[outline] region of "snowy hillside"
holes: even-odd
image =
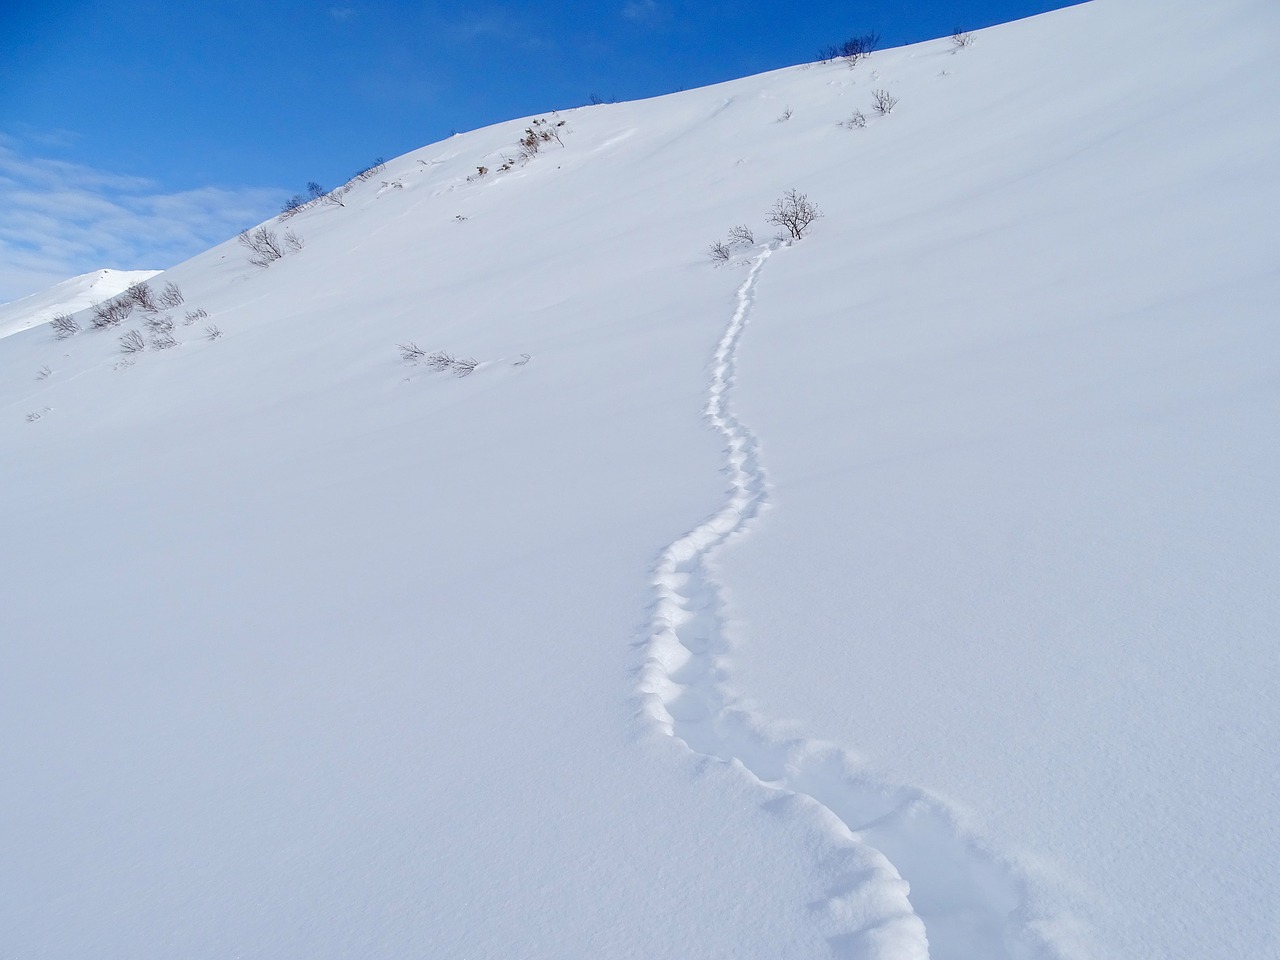
[[[1277,495],[1280,484],[1280,271],[1279,7],[1271,0],[1099,0],[975,35],[879,52],[859,64],[809,64],[672,96],[519,119],[428,146],[264,229],[282,255],[260,268],[235,238],[150,280],[184,298],[56,338],[46,325],[0,339],[0,460],[3,470],[0,636],[0,957],[93,960],[392,958],[857,958],[861,960],[1237,960],[1280,952],[1280,821]],[[766,214],[792,188],[823,212],[798,243],[779,242]],[[878,115],[875,90],[898,101]]]
[[[102,269],[60,282],[43,291],[6,304],[0,304],[0,338],[46,323],[58,314],[80,312],[99,302],[112,298],[134,284],[147,281],[160,271],[126,271]]]

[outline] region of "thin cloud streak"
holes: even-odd
[[[0,134],[0,209],[6,211],[0,223],[0,303],[18,299],[69,277],[101,269],[162,269],[176,264],[272,214],[284,191],[250,187],[233,188],[209,187],[169,192],[153,181],[32,154],[21,141]]]

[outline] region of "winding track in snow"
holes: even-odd
[[[760,273],[779,247],[769,243],[751,260],[749,274],[737,291],[737,307],[715,350],[706,416],[725,441],[730,496],[718,512],[670,545],[662,554],[652,575],[655,594],[639,685],[643,714],[661,731],[680,740],[695,753],[713,761],[735,763],[799,815],[815,816],[831,837],[837,851],[830,865],[838,875],[818,909],[835,956],[862,960],[1057,960],[1063,955],[1038,932],[1043,919],[1033,916],[1027,882],[1017,867],[990,854],[960,827],[952,810],[922,790],[885,783],[870,775],[851,754],[835,745],[788,734],[781,724],[767,720],[728,690],[722,593],[714,577],[713,558],[720,547],[749,528],[768,499],[768,486],[754,434],[734,413],[730,399],[736,382],[737,349],[751,314]]]

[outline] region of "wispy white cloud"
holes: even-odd
[[[153,181],[35,155],[23,141],[0,134],[0,208],[6,212],[0,220],[0,303],[17,299],[69,277],[105,267],[119,269],[162,269],[174,265],[268,216],[280,203],[282,191],[248,187],[238,188],[208,187],[177,191],[166,191]]]
[[[329,12],[330,16],[335,20],[341,22],[349,19],[355,15],[357,11],[355,7],[347,6],[340,6],[338,7],[330,7]]]
[[[623,5],[621,13],[624,18],[635,23],[653,23],[664,18],[666,12],[662,4],[655,0],[629,0]]]

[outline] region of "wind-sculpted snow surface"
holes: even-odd
[[[683,741],[694,753],[740,767],[747,775],[793,801],[793,815],[818,818],[845,849],[843,872],[820,907],[826,924],[835,956],[852,960],[1027,960],[1062,956],[1037,934],[1026,884],[1014,868],[985,852],[977,838],[966,836],[945,804],[919,790],[880,782],[863,770],[854,756],[836,745],[788,734],[786,725],[768,720],[731,689],[722,601],[714,572],[715,553],[727,542],[745,533],[768,501],[768,486],[755,435],[732,409],[738,346],[749,321],[759,276],[777,246],[769,244],[751,260],[749,273],[737,292],[737,306],[715,352],[705,416],[724,439],[729,491],[722,509],[665,549],[654,573],[655,601],[639,688],[645,716],[662,731]]]

